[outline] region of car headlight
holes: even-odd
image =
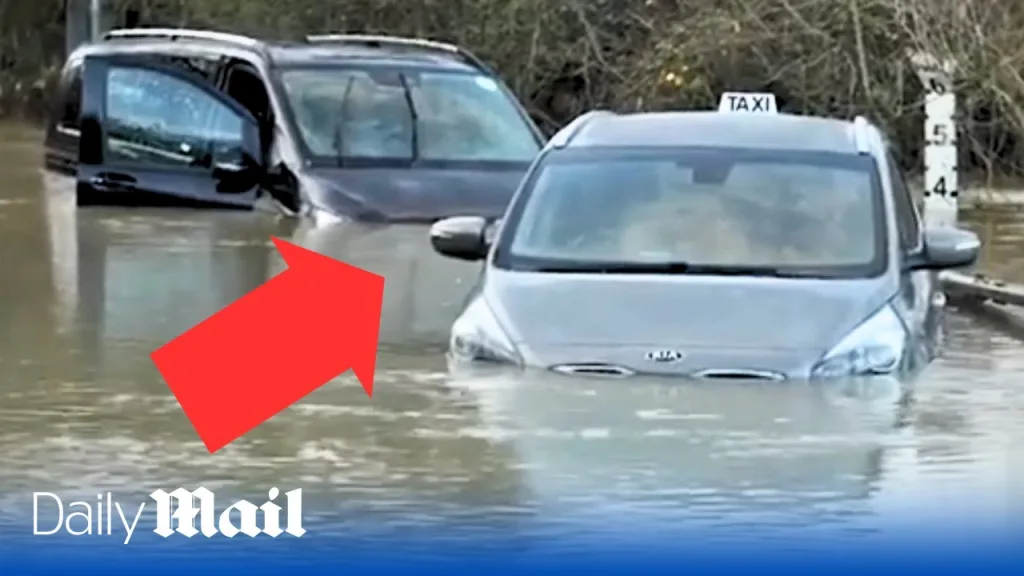
[[[891,306],[887,304],[852,331],[827,353],[814,367],[811,372],[811,377],[815,379],[825,379],[890,374],[898,368],[903,358],[907,343],[907,332],[901,319]]]
[[[496,318],[493,312],[482,297],[477,297],[466,309],[452,326],[449,347],[449,352],[454,359],[464,361],[502,364],[521,365],[522,361],[520,354]]]

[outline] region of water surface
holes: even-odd
[[[309,533],[386,535],[397,529],[465,540],[488,534],[611,538],[694,529],[728,538],[772,538],[795,546],[788,530],[863,538],[896,526],[972,521],[999,532],[1024,501],[1024,345],[974,318],[951,316],[948,351],[923,377],[914,405],[898,406],[891,389],[813,389],[805,386],[693,385],[642,380],[610,382],[536,376],[485,376],[453,382],[446,378],[441,350],[447,328],[476,273],[474,265],[441,258],[430,251],[422,227],[317,229],[269,214],[117,209],[74,209],[65,182],[39,174],[37,137],[32,131],[0,129],[0,319],[0,523],[14,536],[26,536],[34,489],[91,499],[109,490],[123,499],[141,501],[153,489],[198,486],[260,502],[269,486],[304,489]],[[278,236],[387,276],[381,357],[372,401],[350,375],[340,377],[215,456],[208,455],[147,356],[157,347],[283,269],[269,237]],[[1024,212],[1007,209],[973,212],[971,223],[987,239],[983,269],[1024,280]],[[272,334],[271,338],[300,338],[302,334]]]

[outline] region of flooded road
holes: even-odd
[[[489,376],[448,383],[441,354],[445,333],[477,269],[431,253],[422,227],[315,229],[267,214],[73,208],[65,183],[46,177],[51,194],[43,194],[35,133],[7,130],[0,141],[0,319],[0,534],[30,535],[31,491],[40,490],[91,500],[106,490],[138,503],[155,488],[198,487],[263,502],[268,487],[303,488],[309,533],[381,534],[404,529],[465,539],[487,534],[581,535],[617,537],[693,527],[725,537],[775,538],[791,529],[860,537],[912,522],[928,528],[944,518],[973,519],[989,528],[1004,530],[1009,518],[1024,511],[1024,344],[966,316],[951,316],[948,351],[919,384],[916,404],[897,407],[891,389],[839,390],[721,384],[697,386],[652,381],[606,382],[532,376],[516,378]],[[152,350],[258,285],[284,267],[269,241],[272,234],[387,276],[385,311],[374,398],[369,400],[351,375],[339,378],[213,457],[208,454],[148,358]],[[1024,241],[1012,235],[1024,222],[1022,213],[977,215],[978,230],[1001,234],[990,242],[983,266],[1024,275]]]
[[[982,208],[974,208],[964,211],[963,217],[965,225],[980,235],[985,241],[977,267],[979,271],[996,278],[1020,283],[1024,283],[1024,194],[1020,194],[1020,203],[1001,205],[992,205]]]

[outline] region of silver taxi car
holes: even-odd
[[[861,116],[850,121],[777,113],[774,101],[722,104],[726,111],[619,114],[591,111],[558,133],[536,159],[500,223],[473,216],[446,218],[431,227],[431,242],[437,252],[453,258],[485,261],[479,280],[451,330],[449,359],[453,365],[502,364],[573,374],[624,376],[639,374],[776,380],[829,379],[881,375],[903,379],[916,375],[934,358],[939,347],[943,301],[937,272],[971,265],[980,253],[978,236],[956,228],[924,229],[913,197],[881,131]]]

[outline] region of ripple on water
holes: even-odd
[[[141,382],[116,377],[99,380],[36,380],[35,386],[5,389],[0,416],[0,463],[6,471],[0,493],[0,521],[23,523],[34,488],[87,498],[106,490],[140,499],[157,487],[202,485],[227,494],[260,494],[269,486],[302,486],[308,495],[311,525],[332,533],[353,528],[341,516],[392,526],[495,524],[497,516],[517,518],[503,528],[538,537],[550,533],[591,537],[591,541],[656,531],[692,529],[730,543],[740,531],[749,539],[771,538],[794,531],[827,537],[869,535],[901,518],[926,514],[940,502],[946,511],[963,501],[963,512],[993,518],[1023,501],[1010,480],[1020,469],[1024,394],[1018,380],[1005,374],[1024,369],[1021,344],[957,317],[949,338],[950,350],[921,380],[913,407],[875,406],[849,395],[841,403],[825,394],[783,389],[677,385],[666,395],[663,383],[581,382],[563,378],[525,383],[507,379],[491,386],[478,382],[468,392],[454,393],[443,372],[414,369],[415,358],[384,354],[372,402],[351,377],[341,377],[241,441],[209,458],[167,390],[156,380]],[[22,377],[46,367],[21,365]]]

